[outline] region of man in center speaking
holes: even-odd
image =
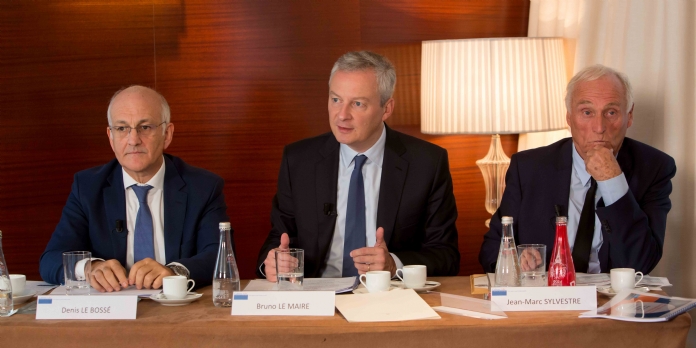
[[[398,268],[412,264],[427,265],[428,276],[452,276],[458,274],[460,259],[456,226],[457,212],[446,150],[428,142],[391,130],[384,122],[393,114],[395,102],[392,97],[396,81],[395,68],[386,58],[368,51],[348,52],[338,59],[332,69],[329,81],[328,110],[331,132],[288,145],[284,150],[271,216],[272,228],[259,254],[258,274],[276,282],[275,249],[300,248],[305,250],[305,277],[347,277],[377,270],[388,270],[393,276]]]

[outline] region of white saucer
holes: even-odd
[[[611,286],[607,286],[603,287],[597,287],[597,292],[598,292],[608,297],[613,297],[617,294]],[[648,292],[651,290],[647,287],[637,287],[631,290],[642,292]]]
[[[417,292],[426,292],[437,288],[442,285],[441,284],[441,283],[434,281],[426,281],[423,287],[416,288],[412,288]],[[400,288],[407,289],[401,280],[393,280],[391,283],[392,285]]]
[[[185,298],[181,299],[167,299],[162,293],[152,295],[148,298],[155,301],[165,306],[182,306],[190,303],[202,297],[202,294],[195,293],[189,292]]]
[[[365,294],[369,293],[368,289],[364,286],[361,284],[360,283],[359,287],[352,291],[355,294]],[[391,291],[397,289],[401,289],[401,287],[397,285],[396,285],[392,282],[388,291]]]
[[[29,292],[25,290],[22,295],[14,295],[13,293],[13,303],[16,304],[21,304],[29,300],[36,295],[36,292]]]

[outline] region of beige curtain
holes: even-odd
[[[558,36],[566,38],[566,59],[572,72],[577,72],[584,67],[598,63],[613,67],[627,74],[633,84],[635,104],[633,125],[628,131],[628,136],[657,148],[671,155],[677,163],[677,174],[673,180],[672,209],[669,214],[663,258],[652,275],[667,276],[674,286],[667,292],[676,296],[696,298],[696,186],[694,182],[696,171],[696,66],[696,0],[531,0],[528,36]],[[525,143],[547,144],[554,140],[554,136],[528,135]],[[550,138],[537,141],[536,137]]]

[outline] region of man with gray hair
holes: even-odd
[[[386,58],[368,51],[346,53],[335,63],[329,79],[328,110],[331,132],[285,146],[271,214],[272,229],[259,253],[258,274],[276,282],[276,268],[275,249],[300,248],[305,252],[305,277],[347,277],[374,271],[387,270],[393,276],[396,270],[406,265],[426,265],[428,275],[457,275],[460,258],[456,225],[457,212],[446,150],[427,142],[392,130],[383,123],[391,116],[395,106],[392,96],[396,81],[396,74],[393,66]]]
[[[632,268],[647,274],[656,266],[662,255],[667,215],[671,207],[670,194],[672,190],[671,180],[676,171],[674,160],[668,155],[654,148],[624,136],[633,122],[633,97],[630,83],[625,75],[603,65],[595,65],[584,69],[575,75],[568,84],[566,98],[567,113],[566,117],[572,136],[545,147],[521,152],[513,155],[506,177],[506,186],[500,207],[493,217],[479,254],[479,261],[486,272],[494,272],[501,238],[501,216],[513,216],[516,244],[543,244],[547,246],[546,262],[548,266],[554,244],[556,207],[568,218],[567,231],[576,272],[607,273],[613,268]],[[535,268],[539,260],[538,255],[524,254],[521,258],[521,269]]]
[[[211,283],[218,247],[218,223],[228,221],[223,191],[224,181],[213,173],[189,165],[177,157],[162,153],[172,142],[174,126],[170,121],[170,108],[164,97],[152,89],[140,86],[131,86],[115,93],[110,102],[107,113],[109,125],[106,132],[116,158],[104,165],[79,172],[75,175],[72,189],[60,220],[41,258],[40,273],[45,281],[55,284],[64,283],[62,253],[68,251],[91,251],[93,259],[77,264],[75,272],[88,277],[93,288],[102,292],[119,291],[127,287],[154,289],[161,287],[165,276],[182,275],[195,280],[197,286],[204,286]]]

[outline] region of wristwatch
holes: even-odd
[[[177,275],[180,276],[184,276],[188,279],[190,274],[187,268],[181,265],[176,264],[172,264],[167,266],[169,268]]]

